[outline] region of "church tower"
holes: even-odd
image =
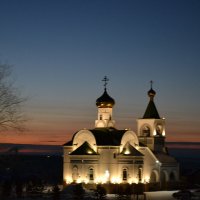
[[[152,89],[152,85],[153,81],[151,81],[151,87],[147,94],[149,94],[148,95],[150,99],[148,105],[144,114],[142,118],[137,120],[137,125],[138,131],[137,129],[138,136],[140,143],[144,145],[149,147],[152,151],[157,152],[165,152],[165,119],[160,117],[154,102],[154,98],[156,94],[156,92]]]
[[[105,76],[103,80],[101,80],[105,82],[104,85],[104,92],[96,101],[96,105],[98,108],[98,118],[99,119],[95,120],[95,128],[107,128],[114,127],[115,123],[115,122],[112,118],[112,109],[115,103],[115,100],[111,97],[108,95],[106,85],[107,87],[107,82],[110,80]]]

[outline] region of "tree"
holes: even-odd
[[[22,103],[25,101],[25,98],[22,98],[20,94],[16,88],[14,86],[12,81],[11,80],[11,72],[12,74],[11,66],[6,64],[0,64],[0,131],[3,130],[16,129],[14,130],[22,131],[24,128],[23,123],[25,120],[20,108]]]
[[[74,199],[80,200],[84,199],[85,190],[83,188],[82,184],[76,184],[74,188],[74,192],[73,190],[75,197]]]
[[[97,185],[97,187],[95,191],[96,197],[96,198],[100,200],[105,199],[106,199],[106,195],[107,193],[105,188],[100,185]]]
[[[53,200],[59,200],[60,198],[60,190],[58,186],[59,185],[55,185],[53,188]]]

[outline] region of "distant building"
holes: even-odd
[[[95,120],[95,128],[90,130],[86,129],[80,130],[74,134],[72,140],[64,144],[64,159],[63,178],[66,183],[76,182],[78,183],[82,182],[91,184],[102,183],[157,183],[162,184],[173,181],[179,181],[179,164],[173,157],[169,155],[165,146],[165,140],[166,136],[165,129],[165,119],[160,117],[155,105],[154,100],[156,93],[152,88],[152,83],[148,94],[150,101],[142,118],[137,119],[137,134],[131,130],[119,130],[115,128],[115,122],[113,119],[113,108],[115,104],[115,100],[108,95],[106,86],[108,79],[105,77],[104,91],[101,97],[96,100],[96,104],[98,111],[97,120]]]

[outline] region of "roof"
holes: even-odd
[[[71,155],[98,155],[91,147],[88,142],[84,142],[83,144],[74,151],[69,154]]]
[[[120,146],[123,135],[126,131],[127,130],[118,130],[114,128],[95,128],[95,129],[88,130],[91,131],[95,138],[97,146]],[[71,140],[66,143],[62,145],[64,146],[72,146],[73,144],[73,140],[77,132],[73,135],[73,136],[72,140]]]
[[[62,145],[65,146],[72,146],[73,145],[73,141],[71,140]]]
[[[160,117],[157,110],[153,100],[151,99],[149,102],[149,103],[144,114],[143,119],[147,119],[151,118],[152,120],[152,118],[155,119],[160,119]]]
[[[96,140],[96,144],[99,146],[120,146],[122,137],[123,135],[126,131],[127,130],[118,130],[114,128],[96,128],[91,130],[90,130],[93,134]]]
[[[121,153],[122,154],[126,156],[144,156],[144,155],[131,145],[129,144],[131,143],[127,142],[123,149]]]
[[[162,153],[156,153],[154,152],[155,155],[158,160],[162,163],[177,163],[176,159],[173,157],[169,155]]]

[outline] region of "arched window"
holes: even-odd
[[[150,135],[150,128],[148,126],[144,126],[142,129],[142,136],[149,137]]]
[[[127,181],[127,168],[124,168],[123,171],[123,176],[122,174],[123,180],[123,181]]]
[[[161,135],[163,130],[162,124],[161,126],[159,123],[156,127],[156,135]]]
[[[95,169],[91,168],[89,170],[89,180],[92,181],[94,180],[94,170]]]
[[[78,178],[78,167],[77,166],[73,166],[72,173],[72,178],[74,182],[76,182]]]
[[[138,181],[141,182],[142,180],[142,167],[140,165],[138,168]]]
[[[100,115],[100,120],[102,120],[102,115]]]
[[[156,171],[152,171],[151,174],[150,178],[150,182],[153,183],[158,182],[158,172]]]

